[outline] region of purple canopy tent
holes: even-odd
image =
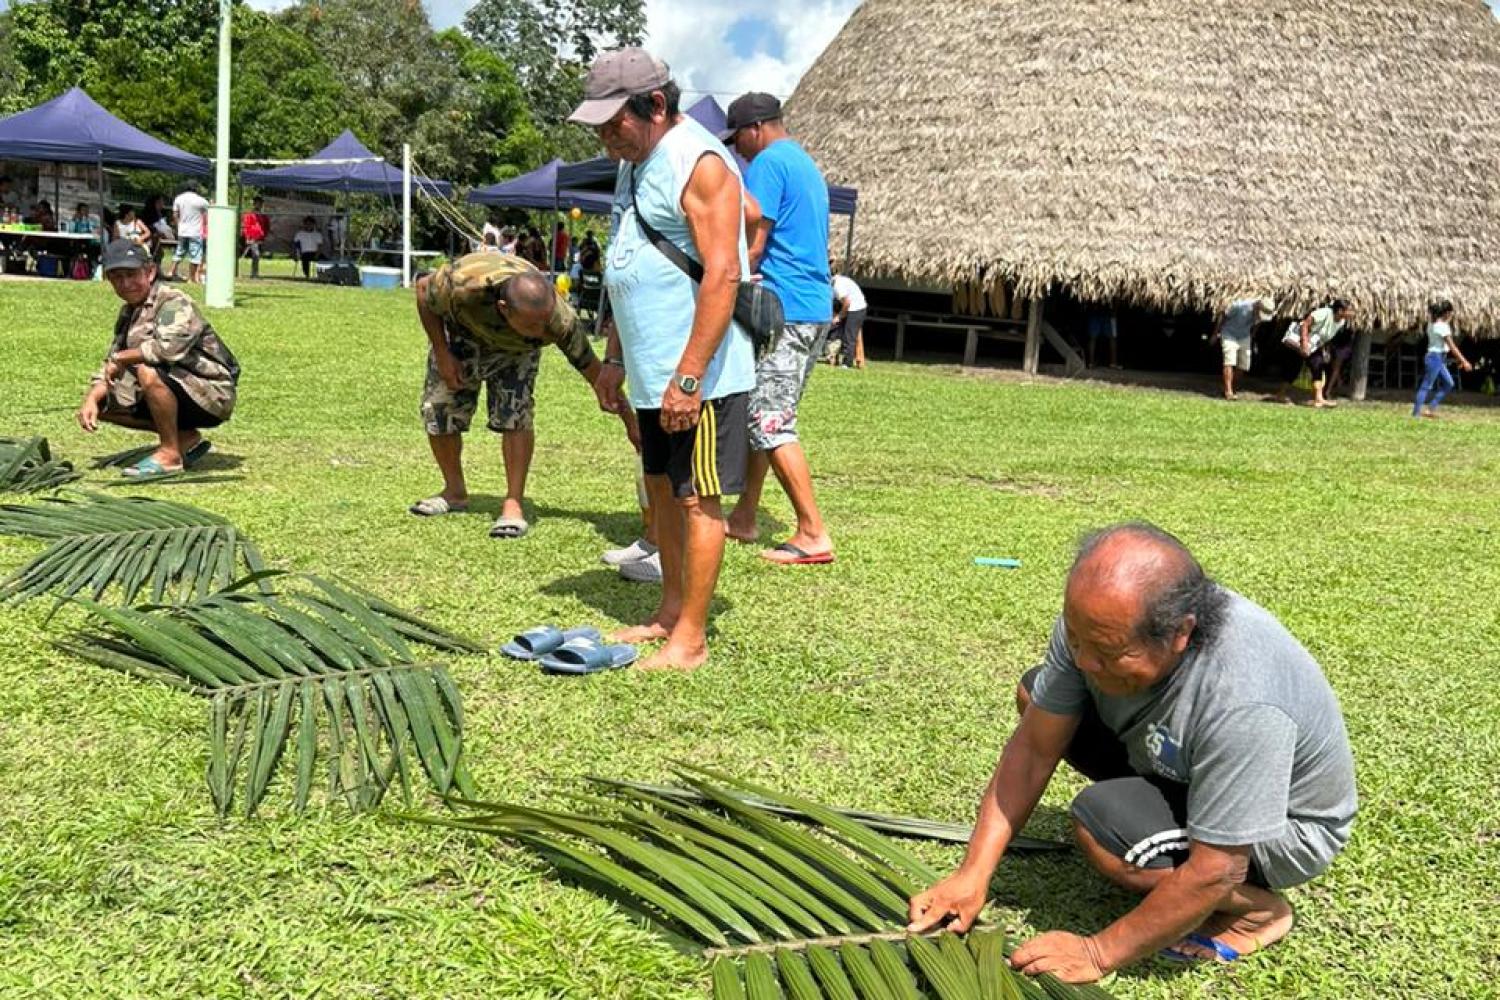
[[[53,163],[94,163],[100,174],[100,243],[106,243],[103,169],[106,165],[156,170],[199,176],[212,173],[211,161],[186,152],[157,139],[112,115],[80,88],[74,87],[61,95],[25,111],[0,119],[0,159]],[[54,201],[61,200],[55,189]]]

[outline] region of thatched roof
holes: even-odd
[[[866,0],[800,83],[788,107],[789,125],[832,179],[860,188],[854,270],[929,284],[967,280],[984,267],[985,282],[1014,281],[1024,295],[1062,286],[1091,301],[1117,297],[1156,306],[1215,308],[1242,294],[1274,294],[1290,314],[1333,294],[1354,300],[1363,322],[1418,323],[1434,295],[1453,298],[1464,326],[1500,330],[1500,26],[1482,0]]]

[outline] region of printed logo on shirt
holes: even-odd
[[[1148,732],[1145,739],[1145,747],[1152,766],[1159,775],[1175,781],[1186,782],[1188,777],[1180,743],[1166,727],[1158,723],[1153,725]]]

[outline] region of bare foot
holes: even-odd
[[[164,469],[181,469],[184,464],[183,455],[180,451],[161,446],[152,452],[151,457]]]
[[[649,671],[671,670],[684,671],[692,671],[703,665],[708,660],[708,651],[706,645],[702,643],[695,645],[681,644],[670,642],[638,664],[638,669]]]
[[[524,519],[524,514],[521,502],[517,499],[507,498],[502,502],[501,518],[520,519]]]
[[[1261,890],[1267,901],[1264,908],[1236,917],[1225,914],[1214,914],[1200,927],[1198,933],[1210,937],[1235,951],[1242,957],[1271,946],[1286,936],[1293,927],[1295,918],[1292,907],[1282,896],[1265,890]],[[1220,957],[1212,950],[1185,939],[1173,949],[1189,957],[1217,962]]]
[[[1430,410],[1423,412],[1422,417],[1425,419],[1435,420],[1440,419],[1438,413]]]
[[[630,644],[637,644],[668,639],[670,632],[670,627],[654,620],[640,625],[628,627],[612,633],[609,637],[611,641]]]

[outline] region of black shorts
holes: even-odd
[[[1289,384],[1296,381],[1305,365],[1308,369],[1313,382],[1320,382],[1324,380],[1324,374],[1329,362],[1326,348],[1321,347],[1304,358],[1299,349],[1282,344],[1283,357],[1282,372],[1283,381]]]
[[[221,418],[213,416],[204,410],[193,400],[176,380],[169,375],[163,373],[162,380],[171,390],[177,401],[177,429],[182,430],[208,429],[219,426],[222,422]],[[128,412],[134,417],[147,421],[152,419],[144,393],[141,393]]]
[[[660,409],[641,409],[636,411],[641,433],[643,471],[648,476],[666,476],[670,481],[674,497],[737,495],[743,491],[748,457],[748,393],[738,393],[703,403],[698,424],[689,431],[669,433],[661,429]]]
[[[1187,829],[1188,785],[1153,776],[1138,775],[1129,764],[1127,747],[1104,723],[1091,702],[1080,716],[1080,724],[1064,755],[1069,764],[1094,783],[1077,795],[1070,806],[1070,815],[1106,850],[1133,867],[1147,869],[1171,869],[1186,861],[1190,845]],[[1252,858],[1246,882],[1264,888],[1269,884]],[[1021,683],[1029,695],[1040,666],[1023,675]]]

